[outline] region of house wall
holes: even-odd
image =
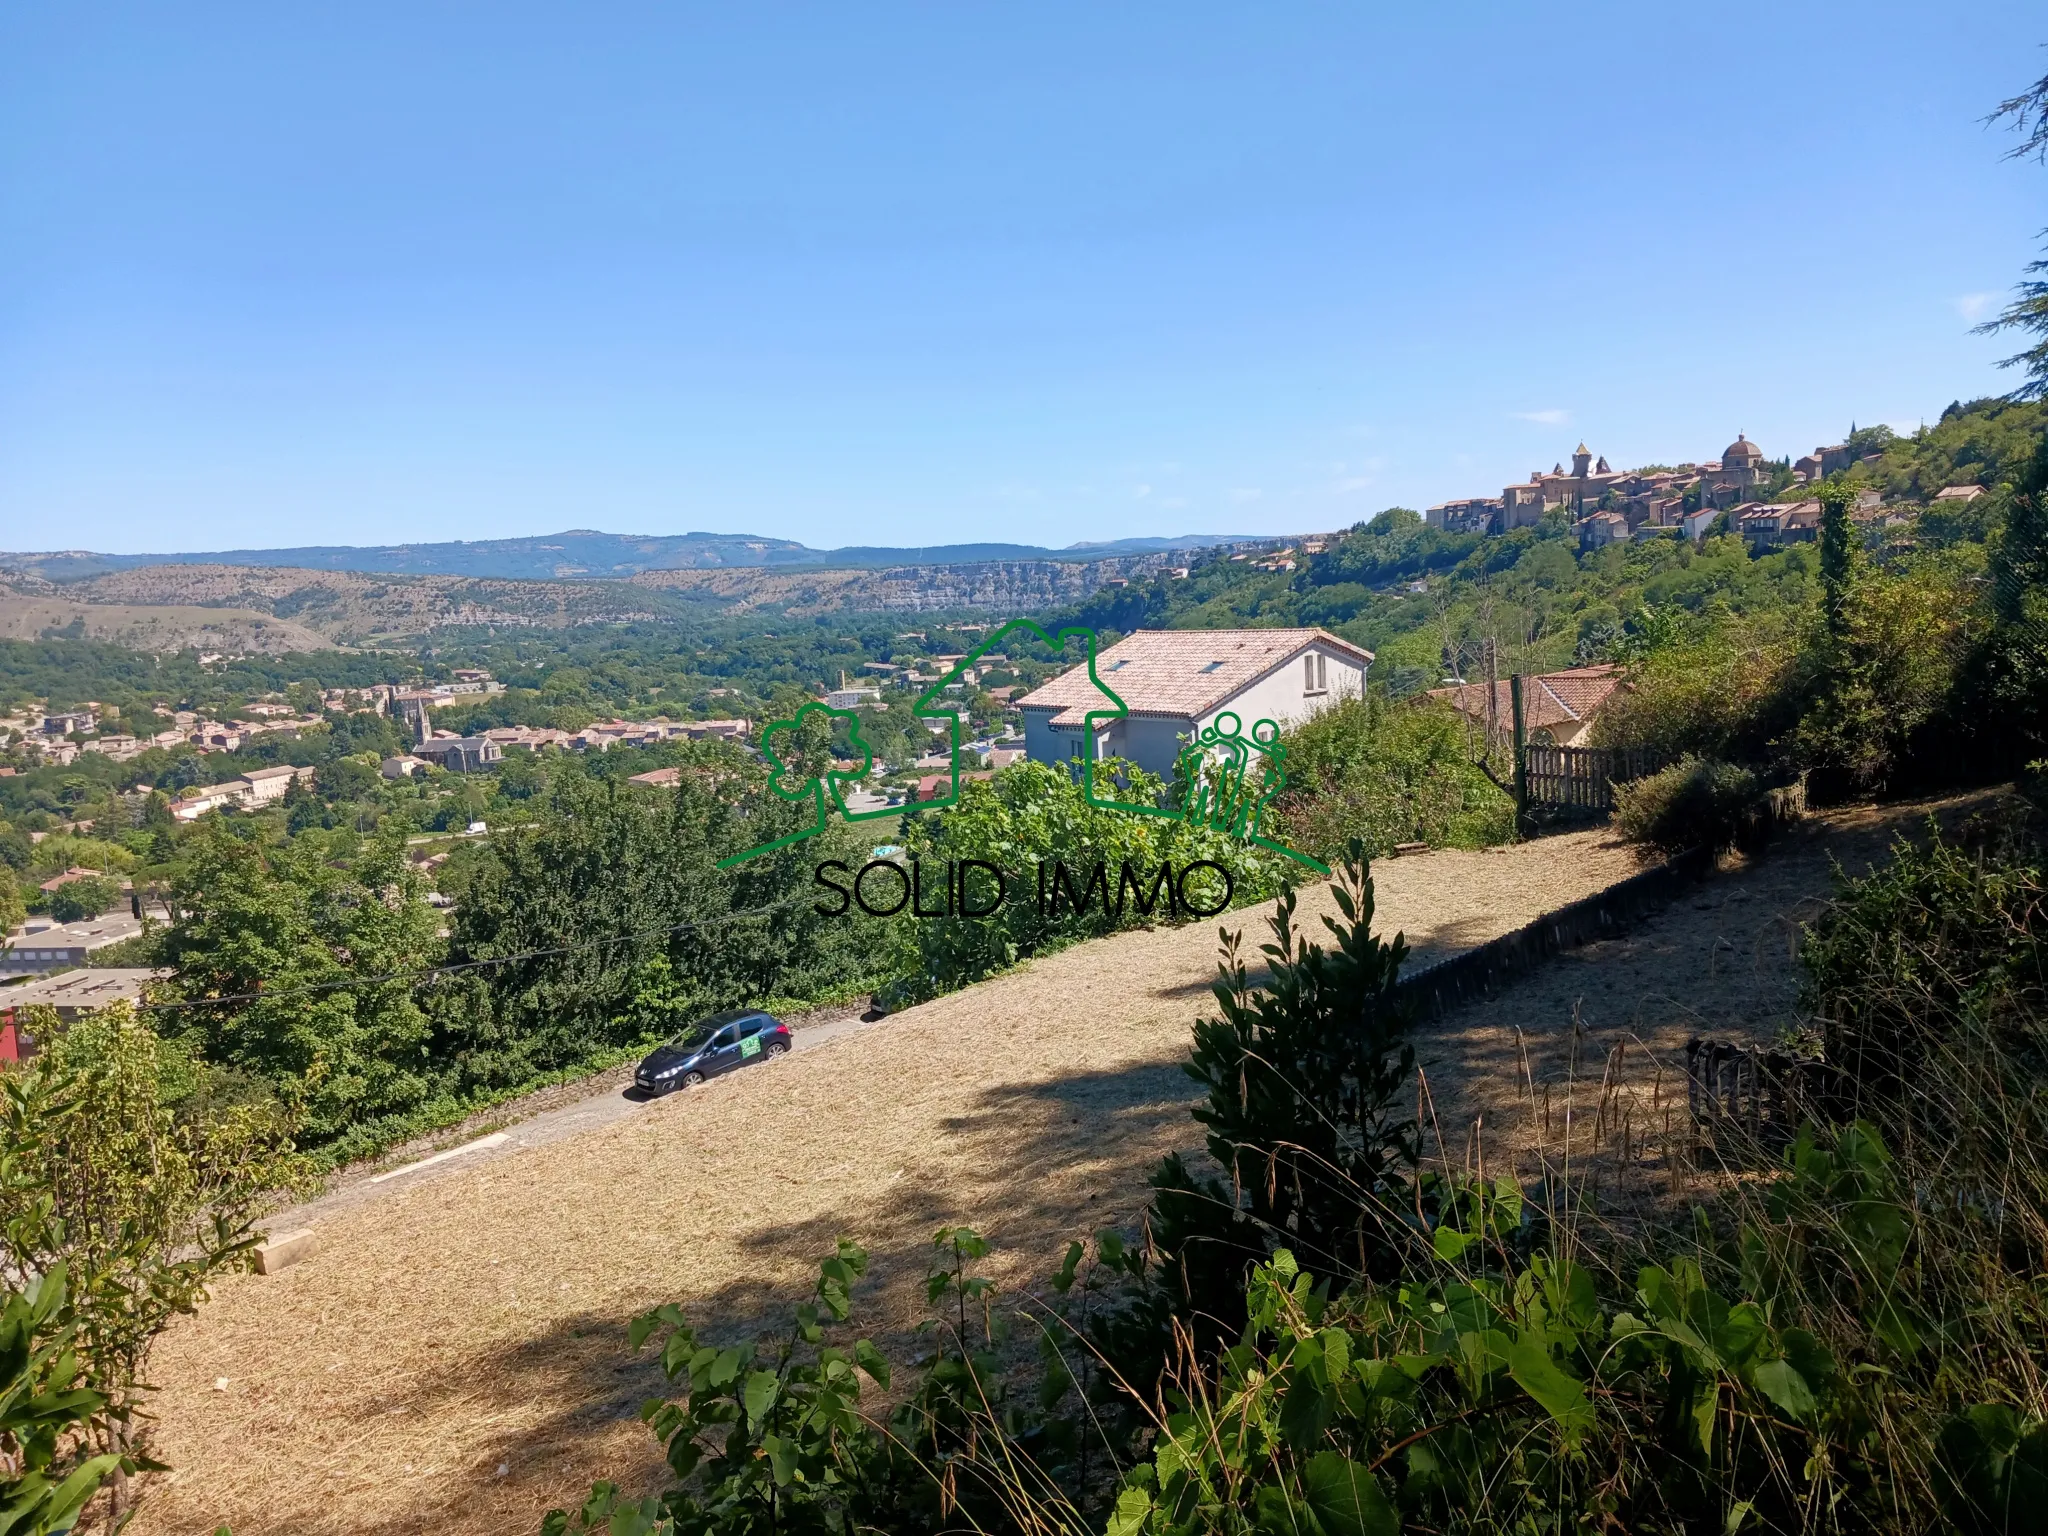
[[[88,953],[83,942],[60,940],[39,943],[35,935],[26,935],[14,941],[16,946],[0,951],[0,975],[35,974],[82,965]]]
[[[1185,741],[1196,729],[1195,722],[1187,717],[1140,716],[1127,718],[1112,728],[1112,735],[1121,730],[1121,746],[1113,748],[1114,754],[1125,758],[1164,780],[1172,781],[1175,760]]]
[[[1114,722],[1100,733],[1098,756],[1120,756],[1169,781],[1176,757],[1187,739],[1226,710],[1237,713],[1242,731],[1248,734],[1259,719],[1273,719],[1284,727],[1297,724],[1343,698],[1362,695],[1367,670],[1347,653],[1318,642],[1306,647],[1278,669],[1223,702],[1201,718],[1132,715]],[[1051,726],[1052,710],[1025,709],[1025,753],[1031,761],[1054,763],[1071,761],[1083,740],[1080,730],[1056,730]],[[1306,691],[1304,658],[1313,651],[1324,655],[1327,689],[1314,695]]]
[[[293,776],[288,774],[277,774],[253,779],[246,776],[240,781],[248,786],[248,793],[252,803],[258,805],[268,804],[283,798],[293,780]]]
[[[1083,738],[1078,730],[1055,730],[1050,722],[1055,711],[1038,709],[1024,710],[1025,744],[1026,757],[1031,761],[1052,764],[1071,760]]]
[[[1273,719],[1284,727],[1295,725],[1346,697],[1359,697],[1363,691],[1367,670],[1347,654],[1319,643],[1307,647],[1277,670],[1238,693],[1201,718],[1199,725],[1211,725],[1217,715],[1227,710],[1238,714],[1243,732],[1248,735],[1258,719]],[[1326,656],[1327,692],[1309,695],[1304,686],[1304,658],[1312,649]]]

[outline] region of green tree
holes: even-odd
[[[170,1016],[178,1033],[196,1043],[206,1059],[267,1078],[300,1114],[308,1141],[329,1141],[364,1118],[414,1108],[435,1090],[429,1021],[416,1000],[417,973],[441,957],[438,921],[399,842],[372,842],[351,868],[328,865],[315,850],[294,843],[266,850],[215,821],[195,837],[171,892],[176,919],[162,938],[160,954],[172,971],[167,997],[182,1006]]]
[[[68,1274],[68,1288],[56,1316],[70,1332],[81,1384],[104,1400],[93,1431],[106,1454],[125,1458],[140,1449],[147,1363],[155,1341],[175,1317],[196,1312],[218,1273],[241,1266],[257,1238],[253,1223],[275,1192],[302,1177],[281,1106],[267,1094],[222,1094],[220,1082],[174,1043],[162,1040],[125,1004],[117,1004],[59,1031],[53,1016],[34,1021],[46,1048],[25,1070],[0,1077],[0,1266],[13,1275]],[[112,1521],[119,1522],[127,1498],[123,1475],[116,1471]]]
[[[1824,613],[1828,634],[1838,641],[1845,635],[1850,590],[1854,574],[1854,552],[1849,511],[1855,500],[1855,490],[1839,477],[1824,485],[1818,493],[1822,514],[1819,540]]]
[[[1993,706],[2019,743],[2021,756],[2048,750],[2048,434],[2043,435],[2031,459],[2021,468],[2008,499],[2005,522],[1993,552],[1990,573],[1994,622],[1986,646]]]
[[[452,924],[450,959],[473,969],[435,988],[436,1051],[459,1063],[463,1086],[504,1083],[669,1028],[677,1017],[763,1001],[780,991],[803,996],[867,976],[875,958],[860,949],[856,925],[816,914],[813,863],[848,851],[836,830],[721,871],[719,859],[792,832],[809,811],[770,794],[760,766],[726,743],[701,743],[682,754],[679,782],[656,797],[626,785],[565,776],[554,787],[536,826],[494,836],[469,873]]]
[[[59,922],[69,923],[97,918],[120,900],[120,889],[116,882],[104,876],[86,875],[66,882],[50,895],[49,904],[50,913]]]
[[[2031,262],[2005,311],[1976,328],[1979,333],[1993,334],[2013,330],[2037,339],[2012,356],[2000,361],[2002,367],[2023,369],[2024,381],[2011,393],[2014,399],[2048,399],[2048,258]],[[2023,135],[2023,141],[2008,151],[2007,159],[2033,158],[2048,164],[2048,76],[2025,91],[2001,103],[1988,122],[2006,122]]]

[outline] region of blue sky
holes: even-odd
[[[398,6],[13,6],[0,10],[0,548],[142,550],[495,537],[591,526],[619,532],[756,531],[821,545],[1006,539],[1049,544],[1150,533],[1314,530],[1499,486],[1566,456],[1581,437],[1617,465],[1712,456],[1741,429],[1775,455],[1838,439],[1852,419],[1910,425],[1954,399],[2006,388],[2001,343],[1968,332],[2017,277],[2048,217],[2048,169],[2006,162],[1983,114],[2048,70],[2048,19],[2021,5],[1431,6]]]

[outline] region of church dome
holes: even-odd
[[[1724,450],[1722,457],[1725,466],[1738,460],[1754,461],[1763,459],[1763,451],[1739,432],[1737,441]]]

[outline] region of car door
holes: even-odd
[[[763,1016],[756,1016],[738,1023],[739,1036],[735,1049],[735,1065],[750,1065],[762,1059],[763,1042],[761,1037],[764,1030],[768,1028],[770,1020]]]
[[[707,1077],[720,1074],[737,1066],[740,1060],[738,1042],[740,1024],[729,1024],[721,1028],[703,1050],[700,1069]]]

